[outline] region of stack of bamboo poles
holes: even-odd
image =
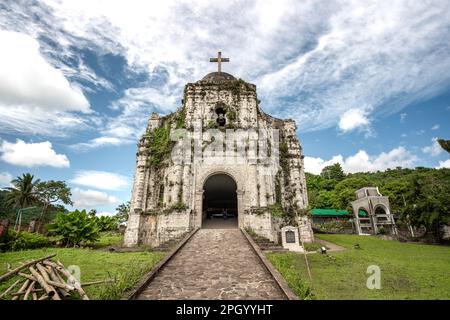
[[[57,254],[51,255],[24,263],[18,267],[10,270],[5,274],[0,277],[0,283],[12,277],[19,277],[16,281],[0,295],[0,299],[9,295],[14,300],[30,300],[61,300],[65,298],[69,298],[76,291],[83,300],[90,300],[83,289],[80,283],[64,266],[60,261],[55,262],[50,259]],[[20,288],[17,292],[12,293],[16,288]]]

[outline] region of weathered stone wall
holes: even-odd
[[[124,242],[128,246],[143,244],[157,245],[202,224],[202,201],[203,185],[208,176],[217,173],[224,173],[229,175],[237,182],[239,227],[251,227],[256,232],[274,241],[278,239],[277,233],[282,225],[272,223],[272,217],[268,206],[280,203],[287,212],[298,212],[307,207],[306,186],[302,151],[296,133],[296,126],[294,120],[280,120],[266,114],[259,108],[255,85],[239,80],[228,80],[224,82],[206,81],[186,84],[182,106],[177,112],[164,117],[153,114],[148,122],[147,133],[141,138],[138,148],[136,167],[131,202],[130,216]],[[150,135],[155,129],[169,126],[172,133],[179,127],[187,130],[186,138],[192,145],[192,150],[171,150],[175,154],[191,154],[175,164],[169,154],[160,167],[153,167],[148,165]],[[280,133],[280,142],[287,148],[279,154],[283,159],[278,173],[266,170],[274,163],[267,163],[254,158],[246,149],[247,161],[243,163],[227,163],[227,159],[214,158],[208,163],[194,153],[195,147],[194,143],[200,143],[199,147],[216,155],[218,150],[231,159],[239,156],[238,152],[252,143],[258,143],[256,150],[269,150],[277,155],[279,150],[267,143],[274,137],[273,129],[278,129]],[[239,130],[246,134],[245,141],[236,138],[232,146],[222,143],[228,137],[236,135],[234,130]],[[221,127],[217,126],[218,108],[225,108],[226,124]],[[249,214],[254,207],[266,211],[262,215]],[[211,129],[215,129],[215,140],[211,139]],[[305,228],[304,234],[310,232],[312,238],[312,230]],[[184,213],[177,213],[180,209]]]
[[[272,222],[272,218],[271,213],[267,211],[264,213],[257,214],[255,213],[244,213],[243,217],[244,223],[243,222],[244,228],[248,228],[257,234],[266,238],[272,241],[276,242],[278,241],[276,233],[273,228]]]

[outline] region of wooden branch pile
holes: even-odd
[[[53,254],[48,256],[24,263],[20,266],[14,269],[10,269],[6,274],[0,276],[0,283],[12,277],[17,277],[18,279],[0,295],[0,299],[3,299],[9,295],[12,300],[60,300],[69,298],[76,291],[83,300],[90,300],[83,289],[80,283],[64,266],[60,261],[55,262],[51,260],[56,254]],[[103,280],[86,284],[87,285],[105,282]]]

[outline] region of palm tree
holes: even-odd
[[[33,174],[27,173],[22,175],[22,177],[18,177],[12,181],[13,187],[7,188],[9,192],[6,197],[6,202],[7,206],[18,209],[22,210],[25,208],[30,206],[38,201],[36,190],[36,186],[40,181],[39,179],[35,180]]]

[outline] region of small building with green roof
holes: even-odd
[[[313,226],[317,230],[325,231],[335,233],[353,233],[353,214],[347,210],[341,209],[327,209],[315,208],[310,210]],[[365,214],[362,211],[361,214]]]

